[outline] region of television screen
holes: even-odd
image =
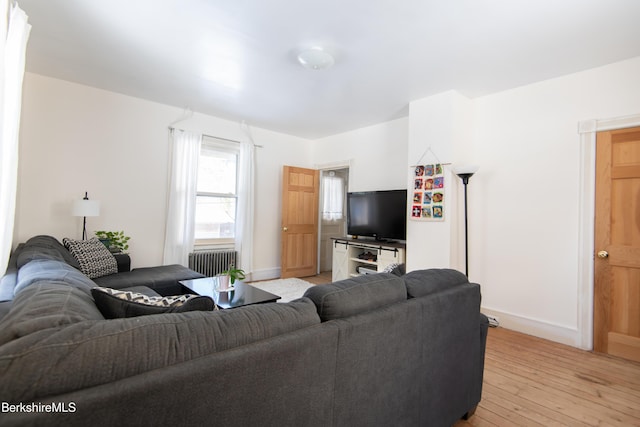
[[[359,192],[352,192],[347,194],[347,234],[354,236],[363,236],[374,237],[378,240],[388,239],[399,240],[406,240],[407,190],[389,190],[387,191]]]

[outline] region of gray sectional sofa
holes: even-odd
[[[481,399],[487,320],[480,312],[480,285],[469,283],[463,274],[448,269],[413,271],[401,277],[390,274],[369,275],[310,288],[301,299],[286,303],[269,303],[228,310],[162,314],[106,320],[95,306],[90,290],[96,283],[69,270],[65,275],[40,273],[27,284],[21,283],[22,268],[39,260],[35,252],[29,261],[16,269],[16,286],[21,286],[0,323],[0,425],[133,426],[184,425],[265,426],[449,426],[472,412]]]

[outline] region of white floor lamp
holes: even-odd
[[[87,191],[83,199],[75,201],[73,206],[72,213],[73,216],[83,216],[83,232],[82,239],[86,240],[87,236],[86,227],[86,217],[99,216],[100,210],[100,202],[95,200],[89,200]]]

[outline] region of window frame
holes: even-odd
[[[205,135],[203,135],[199,159],[203,156],[206,149],[234,154],[236,161],[235,193],[220,193],[201,191],[196,190],[196,197],[210,197],[235,199],[234,225],[237,219],[238,195],[239,190],[238,186],[239,182],[240,150],[239,143],[232,141]],[[199,239],[194,237],[194,249],[198,250],[232,248],[235,246],[235,229],[233,238],[204,238]]]

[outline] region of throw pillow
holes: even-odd
[[[105,318],[112,319],[116,318],[133,317],[145,315],[167,313],[175,313],[193,311],[209,311],[217,309],[212,299],[206,296],[190,295],[181,295],[162,297],[157,296],[155,297],[145,295],[137,292],[117,290],[112,288],[94,287],[91,291],[95,301],[96,305]]]
[[[117,273],[118,269],[117,262],[115,258],[109,251],[96,237],[86,240],[77,240],[65,238],[63,240],[64,245],[77,260],[80,265],[80,270],[91,279]]]
[[[394,274],[398,276],[403,276],[405,273],[405,265],[403,264],[393,263],[389,265],[381,272],[385,273],[389,273]]]

